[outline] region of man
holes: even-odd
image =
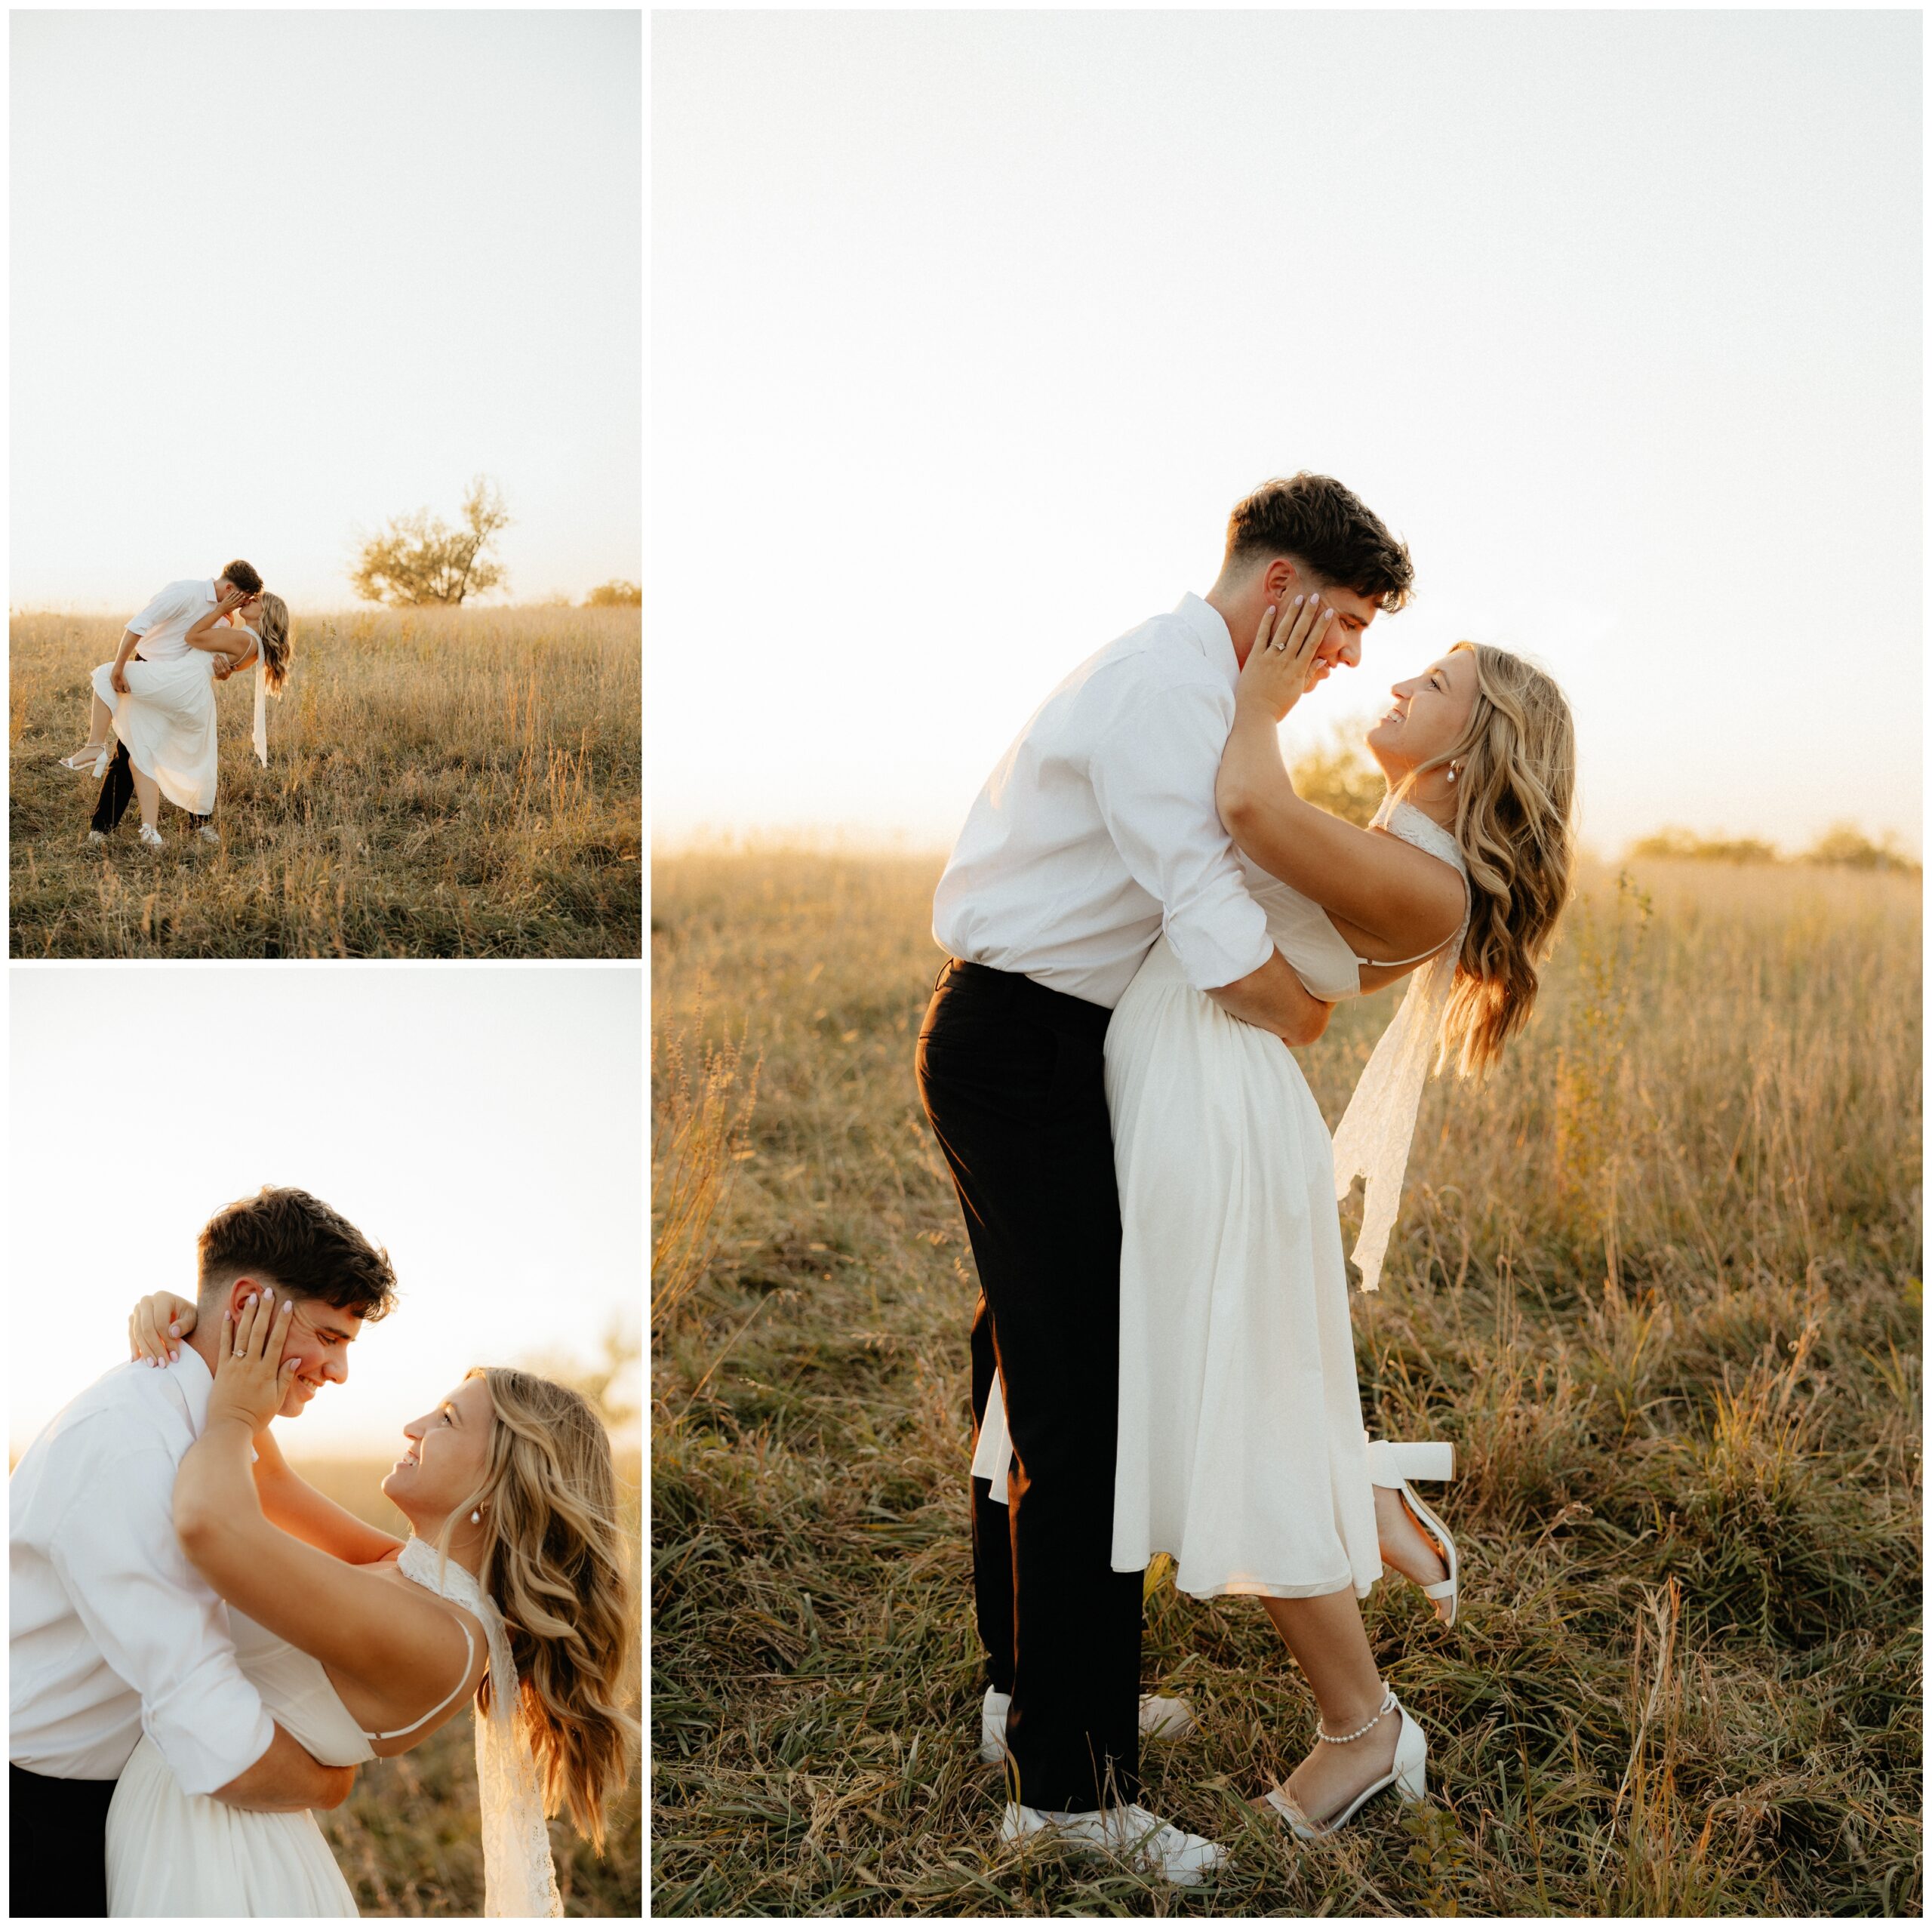
[[[395,1282],[386,1256],[331,1208],[301,1190],[268,1187],[217,1212],[201,1233],[196,1322],[164,1371],[125,1362],[68,1404],[35,1439],[10,1480],[11,1913],[20,1916],[103,1917],[107,1911],[104,1824],[117,1778],[145,1730],[186,1790],[257,1812],[337,1806],[349,1793],[353,1769],[322,1766],[273,1720],[236,1662],[224,1605],[186,1560],[173,1528],[174,1480],[208,1411],[223,1315],[266,1288],[297,1301],[285,1354],[301,1360],[278,1415],[297,1418],[322,1384],[346,1379],[346,1349],[362,1325],[392,1308]]]
[[[143,642],[152,644],[179,638],[226,594],[237,591],[250,599],[242,605],[244,614],[251,610],[264,585],[257,571],[245,559],[232,562],[217,579],[189,578],[167,584],[128,625],[119,642],[112,676],[114,688],[128,694],[124,666]],[[105,777],[86,839],[90,845],[103,841],[118,825],[134,793],[134,773],[126,746],[118,742]],[[190,820],[201,840],[218,846],[220,839],[209,815],[190,814]],[[232,670],[226,659],[217,657],[214,669],[217,679],[226,679]]]
[[[991,1682],[983,1713],[983,1752],[1010,1762],[1004,1837],[1044,1831],[1091,1848],[1130,1853],[1151,1872],[1190,1883],[1221,1863],[1222,1851],[1137,1807],[1141,1575],[1110,1567],[1118,1393],[1119,1205],[1102,1074],[1109,1014],[1163,929],[1190,980],[1232,1015],[1297,1044],[1319,1036],[1330,1008],[1311,998],[1272,942],[1214,807],[1215,782],[1241,669],[1267,609],[1312,593],[1337,612],[1314,676],[1359,661],[1361,637],[1378,611],[1401,607],[1413,582],[1408,552],[1353,494],[1332,479],[1304,473],[1266,484],[1233,509],[1217,581],[1089,657],[1050,696],[1003,758],[975,802],[935,893],[934,937],[952,957],[940,975],[917,1049],[921,1097],[958,1187],[982,1284],[971,1335],[975,1439],[997,1368],[1015,1449],[1005,1507],[974,1479],[973,1535],[977,1618]]]

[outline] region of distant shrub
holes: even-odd
[[[356,595],[365,600],[400,607],[460,605],[467,599],[504,585],[504,571],[485,553],[510,522],[500,491],[485,476],[474,478],[463,502],[461,527],[453,530],[426,509],[392,519],[386,528],[362,542],[351,580]]]
[[[1772,864],[1793,861],[1809,865],[1918,875],[1921,864],[1900,847],[1895,833],[1889,831],[1876,843],[1852,823],[1841,823],[1832,826],[1811,848],[1792,860],[1783,857],[1772,844],[1758,839],[1703,836],[1680,827],[1667,827],[1630,845],[1629,858],[1669,858],[1740,865]]]
[[[586,600],[586,607],[608,607],[641,606],[641,592],[639,585],[620,579],[614,579],[591,589]]]
[[[1800,859],[1807,863],[1868,871],[1897,871],[1915,874],[1921,873],[1921,865],[1898,847],[1895,833],[1887,831],[1876,844],[1851,823],[1835,823]]]
[[[1778,853],[1773,845],[1758,839],[1701,836],[1684,828],[1668,827],[1631,845],[1629,854],[1632,858],[1676,858],[1737,864],[1772,863],[1779,860]]]

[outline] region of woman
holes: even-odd
[[[630,1650],[630,1590],[608,1436],[579,1394],[518,1370],[477,1367],[433,1410],[403,1427],[407,1447],[381,1487],[414,1528],[407,1543],[365,1525],[291,1473],[268,1428],[298,1359],[281,1360],[292,1301],[266,1291],[224,1327],[205,1425],[177,1476],[175,1523],[189,1559],[229,1606],[238,1660],[273,1716],[325,1765],[350,1765],[408,1750],[474,1699],[488,1914],[508,1916],[561,1913],[543,1815],[567,1805],[577,1830],[601,1851],[605,1799],[626,1777],[626,1747],[639,1728],[623,1704]],[[355,1915],[355,1906],[312,1814],[245,1812],[180,1790],[158,1750],[143,1738],[122,1772],[108,1816],[109,1911],[115,1915]],[[192,1329],[194,1305],[163,1292],[141,1302],[129,1327],[136,1356],[169,1362],[168,1326]]]
[[[1358,1085],[1334,1147],[1294,1059],[1272,1036],[1232,1019],[1186,981],[1164,939],[1152,950],[1108,1027],[1105,1067],[1121,1211],[1120,1410],[1112,1565],[1134,1571],[1161,1550],[1175,1556],[1177,1587],[1194,1596],[1257,1595],[1312,1683],[1322,1716],[1315,1750],[1265,1802],[1304,1838],[1334,1829],[1384,1786],[1420,1796],[1426,1741],[1377,1676],[1356,1603],[1389,1564],[1415,1580],[1453,1619],[1457,1578],[1454,1542],[1403,1480],[1405,1453],[1441,1476],[1446,1448],[1371,1446],[1363,1435],[1335,1196],[1361,1170],[1369,1178],[1358,1261],[1374,1289],[1430,1057],[1455,1055],[1463,1073],[1487,1067],[1528,1016],[1572,863],[1573,728],[1562,695],[1541,672],[1505,652],[1466,643],[1394,691],[1395,703],[1367,739],[1390,788],[1371,830],[1343,823],[1297,797],[1278,753],[1278,724],[1307,688],[1334,613],[1312,599],[1270,611],[1242,671],[1216,801],[1245,859],[1276,943],[1313,996],[1331,1003],[1423,969]],[[995,1387],[974,1469],[1001,1474],[1008,1457]]]
[[[158,806],[163,796],[196,818],[205,817],[213,808],[219,777],[214,681],[252,663],[259,664],[253,732],[257,755],[266,765],[266,696],[285,687],[291,654],[288,608],[282,599],[265,589],[251,598],[232,587],[182,636],[143,646],[138,660],[99,665],[94,671],[88,741],[62,766],[107,777],[88,839],[103,838],[117,824],[131,787],[140,809],[142,843],[159,848]],[[109,728],[122,745],[110,771]]]

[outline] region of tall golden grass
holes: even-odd
[[[708,1262],[657,1334],[653,1383],[653,1895],[659,1913],[1912,1914],[1920,1907],[1920,897],[1916,879],[1878,873],[1586,864],[1533,1025],[1489,1082],[1429,1086],[1383,1291],[1355,1304],[1365,1418],[1378,1435],[1454,1439],[1462,1475],[1443,1498],[1466,1561],[1463,1616],[1444,1630],[1399,1582],[1379,1586],[1364,1607],[1380,1664],[1431,1732],[1431,1798],[1406,1815],[1375,1808],[1318,1855],[1295,1849],[1245,1805],[1310,1744],[1310,1701],[1263,1615],[1241,1601],[1193,1602],[1150,1574],[1143,1683],[1192,1697],[1201,1732],[1144,1757],[1148,1806],[1234,1846],[1232,1871],[1185,1894],[1103,1865],[1000,1847],[1001,1775],[976,1759],[980,1672],[969,1596],[967,1328],[975,1288],[957,1203],[917,1102],[912,1048],[939,958],[928,933],[937,860],[774,848],[660,857],[653,866],[654,1031],[659,1145],[735,1171]],[[1332,1123],[1398,993],[1340,1008],[1325,1039],[1297,1055]],[[730,1070],[703,1131],[677,1137],[678,1073],[709,1052]],[[757,1066],[746,1158],[731,1161],[726,1134]]]
[[[253,675],[217,686],[221,762],[218,851],[193,839],[182,814],[163,804],[162,852],[139,845],[134,812],[106,847],[83,842],[97,785],[56,766],[85,738],[90,671],[113,656],[122,626],[117,618],[17,613],[10,623],[11,950],[14,957],[633,956],[641,953],[641,621],[635,609],[538,608],[295,613],[294,668],[282,698],[269,703],[269,765],[263,770],[249,748]]]

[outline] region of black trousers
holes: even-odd
[[[993,1687],[1013,1695],[1007,1730],[1020,1802],[1043,1809],[1084,1811],[1137,1799],[1141,1574],[1112,1570],[1111,1550],[1118,1405],[1120,1216],[1102,1063],[1109,1011],[1018,976],[955,961],[942,970],[919,1037],[915,1065],[925,1110],[954,1177],[980,1279],[971,1341],[975,1442],[997,1366],[1003,1378],[1015,1454],[1007,1507],[992,1502],[986,1480],[974,1480],[973,1544],[978,1624]]]
[[[112,833],[119,824],[135,792],[130,756],[125,744],[117,743],[116,752],[104,779],[91,827],[104,834]],[[210,816],[189,814],[190,823],[198,827],[210,820]]]
[[[10,1918],[106,1918],[108,1913],[104,1827],[116,1781],[60,1779],[35,1774],[10,1762],[10,1824],[12,1848],[10,1874]]]

